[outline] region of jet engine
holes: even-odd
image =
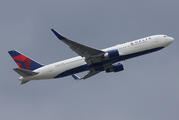
[[[113,49],[115,50],[110,50],[106,52],[108,53],[105,53],[103,57],[106,58],[114,58],[119,56],[119,54],[118,49]]]
[[[118,72],[124,70],[123,64],[119,63],[116,63],[114,64],[109,68],[106,70],[106,73],[113,72]]]

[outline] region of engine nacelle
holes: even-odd
[[[114,58],[119,56],[119,54],[118,49],[116,49],[112,50],[106,51],[108,52],[104,54],[104,58]]]
[[[106,70],[106,73],[113,72],[118,72],[124,70],[123,64],[119,63],[116,63],[114,64],[109,68]]]

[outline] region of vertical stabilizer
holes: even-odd
[[[14,60],[19,67],[19,68],[33,71],[34,70],[43,66],[44,65],[42,65],[39,63],[26,56],[15,50],[10,50],[12,51],[8,51],[8,52]]]

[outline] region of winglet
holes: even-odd
[[[56,31],[53,29],[50,30],[57,36],[55,37],[59,38],[60,40],[67,39],[61,35]]]
[[[72,77],[76,80],[80,80],[82,79],[75,74],[73,74]]]

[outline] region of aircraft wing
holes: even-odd
[[[100,71],[90,70],[88,74],[83,77],[82,79],[86,79],[99,73],[100,72],[102,71]]]
[[[88,74],[81,78],[76,75],[77,74],[73,74],[72,76],[75,80],[79,80],[86,79],[99,73],[100,72],[102,71],[100,71],[90,70]]]
[[[52,31],[56,36],[58,38],[66,44],[74,51],[79,55],[82,57],[85,57],[86,59],[87,64],[91,64],[100,62],[102,61],[101,56],[105,54],[105,52],[97,49],[93,48],[87,46],[73,41],[66,38],[61,35],[56,31],[53,29],[51,29]]]

